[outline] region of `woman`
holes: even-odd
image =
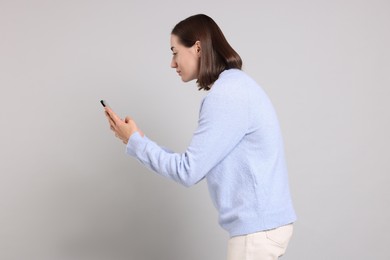
[[[208,91],[201,104],[198,126],[186,151],[182,154],[169,152],[146,137],[130,117],[121,120],[109,107],[105,108],[110,127],[126,145],[127,154],[133,156],[150,169],[185,186],[191,186],[206,178],[211,198],[219,213],[219,223],[230,235],[228,246],[228,260],[257,259],[277,259],[284,254],[292,233],[292,224],[296,219],[289,191],[288,179],[284,155],[283,143],[276,114],[270,101],[266,94],[256,82],[241,70],[242,62],[240,57],[229,44],[217,24],[208,16],[200,14],[189,17],[178,23],[173,29],[171,35],[171,48],[173,55],[171,65],[185,83],[196,79],[199,88]]]

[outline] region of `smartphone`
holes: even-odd
[[[104,100],[100,100],[100,104],[101,103],[103,107],[109,107],[108,103]]]

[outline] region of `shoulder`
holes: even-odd
[[[246,80],[248,76],[244,71],[237,69],[230,69],[222,72],[217,80],[214,84],[214,85],[227,84],[232,84],[242,82]]]
[[[240,110],[245,109],[249,100],[250,95],[250,90],[251,80],[246,73],[240,70],[236,69],[230,69],[222,72],[219,77],[215,82],[207,94],[204,98],[202,104],[207,104],[207,107],[221,106],[228,107],[233,107]]]
[[[259,91],[260,87],[247,73],[241,70],[237,69],[230,69],[222,72],[219,77],[209,91],[208,96],[221,96],[226,98],[229,97],[233,97],[237,99],[248,97],[248,95],[257,95],[256,92]]]
[[[246,88],[259,87],[257,83],[245,72],[241,70],[237,69],[230,69],[222,72],[219,77],[211,88],[210,92],[227,91],[229,90],[234,91],[234,90],[239,91]]]

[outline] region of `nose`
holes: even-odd
[[[177,68],[177,63],[174,59],[173,57],[171,63],[171,68]]]

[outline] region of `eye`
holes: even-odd
[[[174,57],[177,53],[178,52],[173,52],[172,54]]]

